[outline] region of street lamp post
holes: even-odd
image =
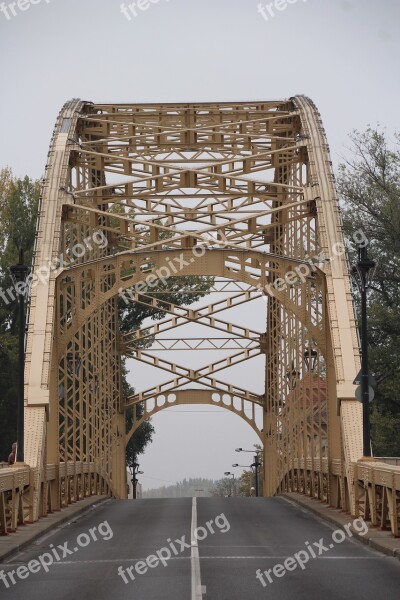
[[[368,258],[367,246],[360,246],[358,250],[358,255],[359,259],[357,265],[352,267],[352,273],[355,281],[360,291],[361,299],[361,390],[363,413],[363,457],[371,457],[370,428],[369,385],[368,345],[367,303],[367,292],[370,287],[371,281],[376,267],[376,263]]]
[[[254,463],[251,465],[254,466],[255,472],[255,479],[256,497],[260,496],[259,495],[259,473],[258,469],[260,465],[261,467],[261,462],[259,462],[259,458],[257,453],[254,457]]]
[[[247,452],[256,453],[254,456],[254,460],[253,464],[250,465],[250,467],[254,467],[255,471],[255,483],[256,497],[260,496],[259,495],[259,472],[258,470],[262,463],[260,462],[259,458],[259,454],[263,452],[263,450],[245,450],[242,448],[236,448],[235,451],[238,452]]]
[[[252,467],[252,465],[243,465],[236,463],[231,466],[235,468],[238,467],[244,468],[248,469]],[[249,486],[250,484],[249,494],[251,491],[251,479],[250,477],[250,481]]]
[[[28,266],[24,265],[23,254],[22,248],[19,255],[19,263],[9,268],[13,283],[19,299],[18,303],[19,323],[19,358],[18,381],[17,421],[17,448],[16,463],[24,463],[24,379],[25,357],[25,305],[26,281],[30,270]]]
[[[134,460],[129,467],[130,475],[131,473],[132,493],[133,499],[137,499],[137,486],[138,480],[136,476],[139,474],[143,474],[144,472],[139,470],[139,464]]]
[[[229,472],[224,472],[225,476],[231,476],[232,478],[232,483],[231,490],[233,490],[233,492],[232,496],[236,496],[236,489],[235,480],[235,476],[233,473]]]

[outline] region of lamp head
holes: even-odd
[[[318,353],[316,349],[314,348],[307,348],[304,353],[304,361],[306,368],[307,371],[314,371],[316,367],[318,358]]]
[[[353,266],[351,270],[352,275],[354,280],[361,292],[364,292],[368,290],[371,284],[376,268],[376,263],[368,258],[368,250],[367,246],[359,246],[358,251],[358,261],[357,265]]]
[[[25,283],[27,278],[30,271],[29,267],[23,264],[23,251],[21,248],[19,255],[19,260],[18,264],[13,266],[9,268],[12,279],[15,286],[19,283]]]

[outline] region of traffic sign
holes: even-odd
[[[359,385],[361,384],[362,376],[362,371],[360,370],[355,379],[353,382],[354,385]],[[371,374],[369,374],[369,379],[368,377],[369,385],[373,387],[376,386],[376,382],[377,384],[375,377]]]
[[[355,398],[360,402],[362,402],[362,395],[361,386],[359,385],[356,389],[355,394]],[[374,389],[370,386],[369,387],[369,401],[372,402],[374,398],[375,394],[375,393]]]

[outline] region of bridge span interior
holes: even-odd
[[[179,404],[219,406],[240,416],[253,428],[263,449],[264,494],[270,496],[286,491],[298,491],[367,518],[398,533],[400,476],[398,467],[362,458],[362,406],[355,398],[354,380],[360,367],[359,346],[342,227],[328,147],[319,113],[310,98],[298,96],[282,101],[190,104],[98,104],[73,99],[61,109],[52,137],[41,200],[34,263],[37,272],[51,256],[54,265],[49,278],[32,288],[26,348],[25,397],[26,464],[1,472],[1,524],[4,533],[92,493],[105,493],[123,500],[126,496],[125,447],[142,423],[160,411]],[[121,361],[125,356],[165,372],[165,380],[155,385],[151,381],[129,397],[123,395]],[[130,331],[121,331],[121,309],[131,303],[151,308],[161,317]],[[164,299],[165,287],[172,283],[176,294],[196,294],[196,282],[208,290],[204,299],[179,305]],[[253,328],[241,317],[254,311],[262,311],[262,328]],[[133,410],[134,424],[126,428],[126,410]],[[235,376],[244,372],[251,363],[251,378]]]

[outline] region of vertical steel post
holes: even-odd
[[[368,334],[367,311],[367,283],[368,271],[361,267],[360,271],[361,279],[361,349],[362,353],[361,362],[361,371],[362,375],[361,380],[362,404],[363,410],[363,457],[371,457],[370,430],[370,417],[369,394],[369,375],[368,352]],[[367,263],[367,247],[359,248],[359,257],[361,265]]]
[[[259,465],[258,458],[258,454],[256,454],[254,458],[255,478],[256,497],[260,496],[259,495],[259,476],[258,469]]]
[[[18,381],[18,391],[17,414],[17,451],[16,462],[24,462],[24,378],[25,356],[25,325],[24,294],[20,293],[19,296],[19,358]]]

